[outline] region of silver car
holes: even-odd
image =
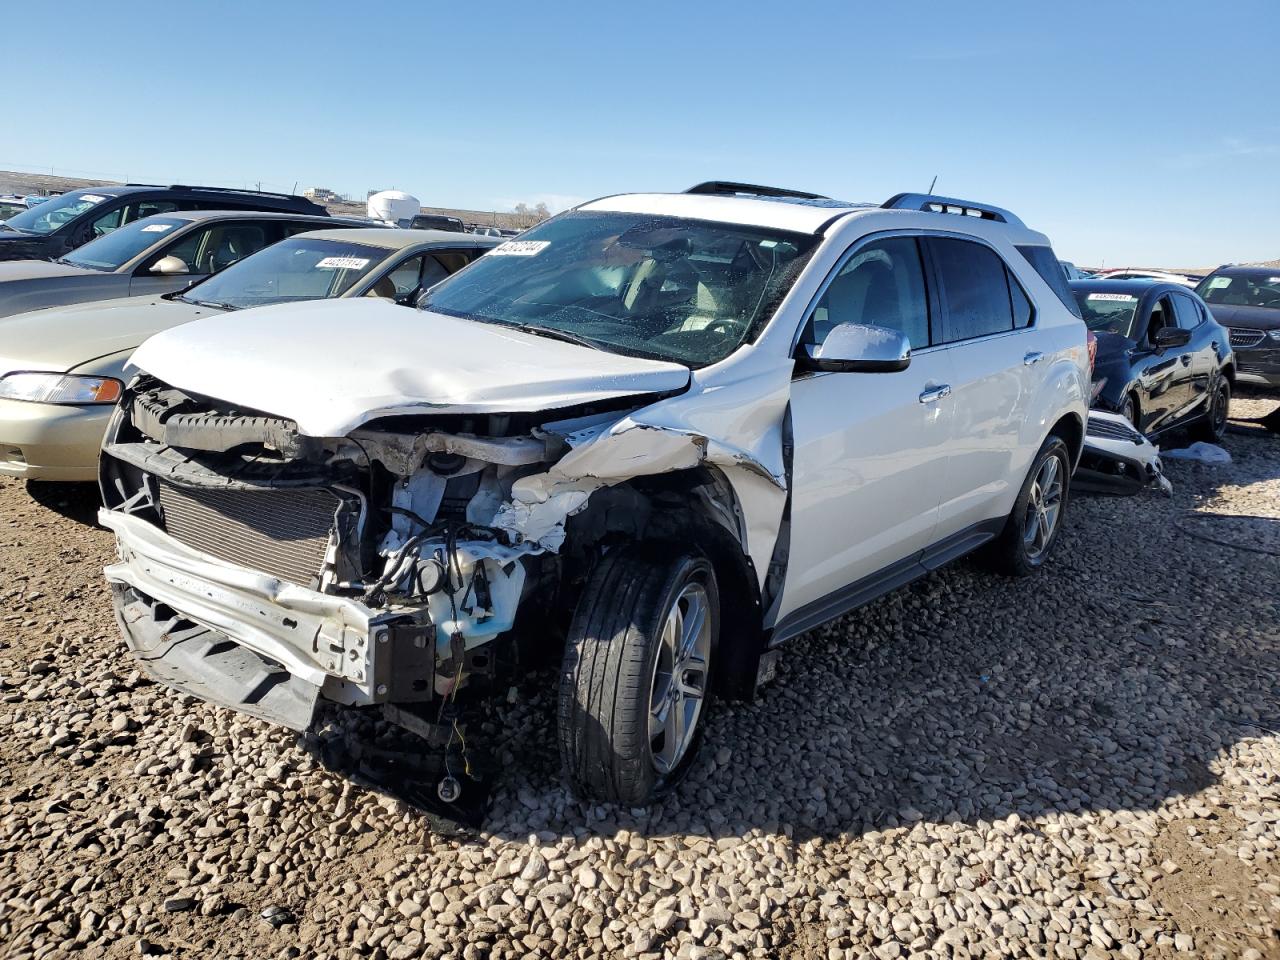
[[[243,211],[179,211],[147,217],[116,229],[52,262],[43,260],[17,260],[0,262],[0,318],[48,307],[142,295],[156,295],[178,290],[263,248],[302,231],[359,224],[326,216]]]

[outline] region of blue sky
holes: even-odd
[[[785,185],[854,200],[880,200],[900,190],[925,190],[936,173],[938,192],[1002,204],[1050,235],[1061,256],[1084,264],[1200,266],[1280,257],[1280,2],[1008,3],[599,2],[364,3],[60,3],[5,5],[7,107],[0,137],[0,166],[152,181],[254,183],[279,190],[318,184],[361,195],[370,187],[407,189],[429,204],[489,209],[545,200],[554,208],[599,195],[638,190],[676,190],[707,178]]]

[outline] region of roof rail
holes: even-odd
[[[778,198],[791,198],[809,200],[821,200],[830,199],[825,196],[807,192],[766,186],[726,181],[707,181],[696,185],[683,192],[687,194],[718,195],[747,195]]]
[[[909,193],[899,193],[890,198],[881,205],[883,209],[899,209],[958,214],[1020,226],[1025,226],[1019,217],[1002,208],[978,202],[929,194]]]
[[[239,188],[177,184],[162,185],[156,184],[129,183],[124,186],[137,187],[155,187],[165,189],[183,190],[235,194],[246,194],[277,197],[292,199],[309,199],[299,195],[280,192],[257,190],[246,188]]]

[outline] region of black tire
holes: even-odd
[[[696,754],[713,686],[708,671],[714,668],[719,626],[718,593],[713,569],[708,559],[668,545],[637,544],[614,548],[599,562],[586,583],[567,635],[559,689],[558,729],[562,767],[566,780],[579,796],[590,800],[639,807],[651,802],[683,778]],[[687,602],[686,587],[698,596],[693,584],[701,588],[710,630],[709,647],[703,661],[701,703],[694,713],[691,741],[669,770],[660,771],[650,736],[650,702],[663,643],[660,635],[673,605]]]
[[[993,568],[1009,576],[1027,576],[1039,569],[1048,557],[1062,528],[1069,500],[1071,457],[1066,443],[1059,436],[1051,435],[1043,444],[1034,460],[1003,529],[986,551],[987,558]],[[1054,517],[1053,525],[1046,542],[1034,552],[1026,537],[1029,509],[1032,499],[1033,490],[1047,461],[1052,458],[1058,459],[1058,476],[1061,481],[1059,508]]]
[[[1231,396],[1231,382],[1224,376],[1220,376],[1213,389],[1206,414],[1188,429],[1188,434],[1194,440],[1215,444],[1220,444],[1225,436]]]

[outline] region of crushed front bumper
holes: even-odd
[[[363,706],[395,699],[422,699],[400,688],[408,675],[430,696],[430,684],[421,679],[434,663],[434,646],[420,627],[406,627],[394,613],[374,611],[355,600],[323,594],[218,560],[184,545],[145,520],[116,511],[102,510],[98,520],[116,534],[120,561],[104,569],[115,595],[117,617],[127,642],[151,677],[185,692],[298,730],[308,727],[317,697]]]
[[[1072,480],[1073,490],[1118,495],[1133,495],[1147,488],[1155,488],[1169,496],[1172,492],[1172,485],[1164,475],[1158,449],[1122,416],[1098,410],[1089,410],[1082,456]]]

